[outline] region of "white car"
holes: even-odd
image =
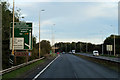
[[[75,52],[75,50],[72,50],[73,55]]]
[[[99,56],[99,52],[96,50],[93,51],[93,56]]]

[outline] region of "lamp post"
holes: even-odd
[[[52,50],[53,48],[52,53],[56,51],[55,50],[54,47],[55,49],[54,42],[54,37],[53,33],[54,35],[53,30],[53,26],[57,25],[55,24],[54,23],[51,27],[52,31],[51,29],[52,33],[51,31],[52,35],[51,40],[51,46],[53,47]]]
[[[42,11],[46,11],[44,10],[40,10],[39,15],[39,59],[40,57],[40,49],[41,51],[40,46],[40,14]]]

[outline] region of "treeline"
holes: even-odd
[[[94,51],[92,50],[98,50],[101,55],[102,51],[102,44],[98,44],[98,45],[90,43],[81,42],[77,42],[67,43],[66,43],[61,42],[57,43],[54,45],[60,49],[55,50],[57,51],[55,52],[69,52],[73,50],[76,50],[76,52],[91,53]],[[104,41],[103,48],[104,48],[103,52],[104,50],[104,54],[108,54],[106,47],[106,45],[113,45],[113,49],[114,47],[114,35],[110,35],[112,36],[106,38]],[[116,47],[115,45],[116,50],[116,54],[120,54],[120,36],[115,35],[115,41]],[[111,53],[113,56],[114,52],[114,48],[113,51]]]
[[[9,49],[9,45],[10,39],[9,41],[10,35],[10,24],[13,20],[13,15],[12,10],[9,9],[9,5],[10,7],[9,3],[3,1],[2,3],[1,1],[2,7],[2,65],[3,69],[8,68],[10,67],[9,62],[9,57],[11,56],[8,56],[12,53],[11,52]],[[16,15],[15,13],[15,22],[19,22],[19,18],[17,16],[18,13],[15,11]],[[22,62],[21,60],[20,63]]]
[[[11,64],[9,62],[11,52],[9,48],[10,46],[10,24],[13,20],[13,14],[12,9],[9,8],[10,4],[4,1],[1,2],[2,6],[2,65],[3,69],[5,69],[11,67]],[[50,52],[51,48],[50,42],[45,40],[41,41],[41,57],[44,56]],[[29,57],[29,60],[37,59],[39,55],[38,48],[39,43],[36,42],[36,37],[33,36],[33,50],[29,52],[33,52],[32,53],[31,57]],[[20,21],[19,19],[21,16],[20,9],[17,9],[15,12],[15,17],[14,15],[15,19],[15,22],[19,22]],[[26,57],[17,57],[16,60],[17,64],[16,65],[26,62]]]

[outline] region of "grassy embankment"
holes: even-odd
[[[15,78],[20,75],[24,73],[33,68],[41,63],[44,63],[46,59],[41,59],[43,60],[40,60],[31,64],[28,65],[15,70],[5,74],[2,76],[3,80],[6,80],[11,78]],[[45,58],[54,57],[52,58],[56,57],[56,54],[50,54],[52,55],[47,55],[47,57]]]
[[[7,80],[5,79],[9,78],[7,79],[11,78],[15,78],[20,75],[29,70],[41,63],[45,61],[44,59],[42,60],[38,60],[40,61],[35,62],[24,67],[18,69],[5,74],[2,76],[3,80]]]

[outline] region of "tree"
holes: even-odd
[[[41,53],[40,51],[41,55],[40,53],[41,57],[47,55],[45,54],[49,54],[51,49],[51,46],[49,41],[43,40],[40,42],[41,46]],[[37,43],[35,48],[37,53],[36,53],[38,57],[39,55],[38,56],[39,50],[39,43]]]
[[[10,35],[10,23],[12,22],[13,18],[13,13],[9,8],[10,4],[4,1],[0,1],[2,5],[2,63],[5,63],[3,65],[3,69],[10,67],[9,64],[9,56],[11,53],[11,51],[9,49],[9,45],[10,39],[9,41]],[[19,20],[15,15],[15,22],[18,22]]]
[[[41,42],[41,56],[44,56],[45,54],[49,54],[51,49],[51,46],[49,41],[43,40]]]

